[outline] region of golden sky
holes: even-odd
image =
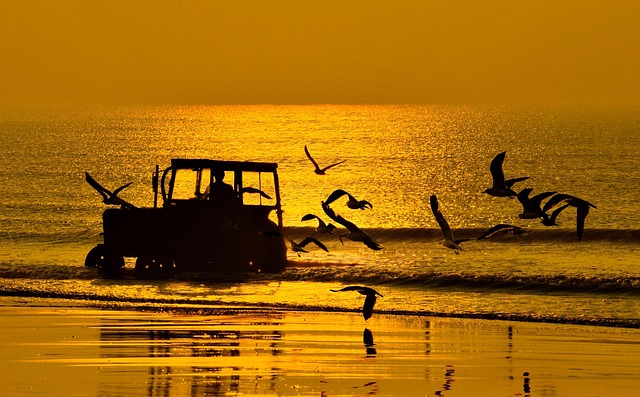
[[[415,103],[438,104],[640,104],[640,1],[590,0],[517,1],[345,0],[171,0],[99,0],[3,0],[0,5],[0,106],[58,104],[200,104]]]

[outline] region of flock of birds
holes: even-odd
[[[521,219],[539,219],[544,226],[557,226],[556,221],[560,213],[570,206],[576,208],[576,231],[579,242],[583,237],[585,220],[591,208],[598,208],[586,200],[567,194],[548,191],[530,197],[533,188],[525,188],[518,192],[512,189],[516,183],[528,180],[528,176],[509,179],[505,179],[503,164],[506,155],[506,151],[496,155],[491,162],[490,171],[492,178],[492,186],[484,191],[488,195],[501,198],[517,198],[524,210],[517,216]],[[343,226],[347,231],[338,237],[344,245],[344,239],[362,243],[372,250],[381,250],[383,247],[355,224],[334,211],[330,205],[343,197],[347,197],[346,206],[351,209],[365,210],[374,208],[372,204],[365,200],[359,200],[343,189],[336,189],[321,204],[324,212],[331,220]],[[455,239],[453,232],[441,211],[436,194],[430,196],[430,204],[433,215],[441,230],[444,238],[442,245],[458,254],[461,249],[460,244],[471,239]],[[121,186],[112,192],[102,186],[86,172],[86,181],[101,194],[104,203],[119,205],[126,208],[136,207],[118,197],[118,193],[131,184]],[[361,286],[349,286],[331,292],[354,291],[366,296],[363,311],[365,320],[371,317],[377,296],[383,296],[372,288]],[[317,238],[309,236],[298,242],[283,234],[274,232],[288,241],[293,252],[298,254],[307,253],[306,247],[311,243],[328,253],[327,247]],[[474,240],[481,240],[508,233],[519,236],[527,233],[523,228],[508,224],[497,224]],[[316,220],[319,224],[314,230],[319,233],[333,234],[338,228],[334,224],[326,222],[317,215],[309,213],[302,217],[302,221]],[[314,172],[319,175],[325,175],[328,170],[345,162],[346,159],[321,168],[305,145],[304,150],[307,157],[314,166]],[[541,202],[548,199],[543,206]]]
[[[503,170],[506,151],[496,155],[491,162],[490,171],[492,178],[492,186],[484,191],[488,195],[501,198],[517,199],[522,204],[522,212],[517,216],[521,219],[539,219],[544,226],[557,226],[556,221],[560,213],[568,207],[576,207],[576,234],[580,242],[584,232],[585,220],[591,208],[598,208],[586,200],[568,194],[548,191],[530,197],[533,188],[525,188],[517,192],[512,189],[516,183],[528,180],[529,176],[506,179]],[[359,200],[343,189],[336,189],[321,203],[324,213],[333,221],[345,227],[347,231],[338,237],[344,245],[344,238],[357,242],[361,242],[371,249],[380,250],[382,246],[356,225],[335,212],[329,205],[346,195],[348,199],[346,206],[351,209],[372,209],[373,205],[365,200]],[[437,197],[434,193],[430,198],[430,204],[433,215],[440,228],[444,238],[442,245],[458,254],[461,249],[460,244],[471,239],[455,239],[453,232],[440,208]],[[371,317],[377,297],[382,295],[370,287],[360,286],[348,286],[331,292],[355,291],[366,296],[362,311],[365,321]],[[527,233],[525,229],[511,224],[499,224],[490,228],[474,240],[482,240],[506,233],[519,236]],[[326,246],[315,237],[306,237],[299,243],[284,235],[289,242],[293,251],[298,254],[306,252],[305,247],[311,243],[328,252]],[[337,229],[334,224],[326,222],[318,216],[310,213],[303,216],[302,221],[316,220],[319,224],[314,230],[319,233],[333,234]],[[321,168],[305,146],[305,154],[314,166],[314,173],[324,176],[327,170],[345,162],[345,160]],[[542,201],[548,199],[543,206]]]

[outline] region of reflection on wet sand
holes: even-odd
[[[450,319],[379,315],[372,318],[365,329],[360,314],[297,312],[262,310],[229,310],[216,314],[85,310],[76,308],[54,311],[48,307],[8,309],[0,307],[2,330],[0,341],[0,396],[37,395],[67,396],[71,389],[78,395],[109,397],[124,396],[143,397],[216,396],[230,395],[335,396],[343,395],[372,396],[438,396],[470,395],[485,397],[497,395],[552,395],[569,397],[587,395],[624,395],[640,386],[640,366],[636,360],[640,350],[640,334],[636,330]]]
[[[138,362],[144,358],[149,359],[147,397],[180,395],[184,388],[192,395],[199,396],[212,395],[216,396],[240,393],[243,388],[251,387],[255,390],[275,390],[275,380],[284,372],[277,365],[277,360],[269,360],[282,353],[277,344],[282,338],[282,333],[276,329],[282,325],[276,321],[268,322],[268,328],[264,330],[252,329],[262,323],[250,323],[241,325],[247,330],[238,330],[239,326],[238,322],[188,323],[157,321],[152,320],[141,323],[134,323],[125,320],[102,324],[100,331],[102,357],[107,358],[130,359]],[[157,362],[168,365],[153,365]]]

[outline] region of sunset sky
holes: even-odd
[[[640,104],[640,1],[435,1],[425,0],[393,1],[211,0],[133,1],[9,0],[0,2],[0,106],[44,105],[161,104],[264,104],[355,103],[494,104]]]

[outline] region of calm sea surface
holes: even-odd
[[[219,304],[339,311],[359,311],[363,298],[355,293],[333,293],[328,290],[352,284],[372,286],[382,294],[374,310],[379,312],[615,325],[640,327],[640,108],[500,108],[409,106],[277,106],[159,107],[23,110],[0,110],[0,185],[0,294],[70,298],[100,304],[141,305],[201,310]],[[283,274],[223,275],[208,276],[180,275],[168,280],[137,280],[130,271],[123,280],[105,280],[83,265],[87,252],[101,240],[101,214],[105,207],[99,195],[83,179],[86,170],[108,189],[133,181],[120,195],[137,206],[153,206],[151,176],[156,164],[163,168],[177,157],[278,162],[286,232],[295,239],[314,234],[315,224],[299,220],[308,212],[325,217],[319,203],[338,187],[374,204],[370,211],[349,210],[340,199],[332,207],[375,237],[385,249],[375,252],[359,243],[314,235],[326,243],[329,253],[315,249],[299,257],[290,251],[291,266]],[[515,189],[533,188],[533,194],[550,191],[572,194],[596,205],[587,218],[583,240],[578,242],[575,232],[575,208],[566,209],[558,219],[559,227],[545,228],[537,220],[520,220],[521,205],[514,199],[491,197],[481,192],[492,184],[488,167],[494,155],[506,150],[504,169],[507,178],[530,176]],[[429,195],[438,195],[442,212],[458,237],[475,237],[497,223],[508,223],[527,228],[529,236],[465,242],[460,256],[440,245],[441,235],[429,207]],[[348,160],[321,176],[316,175],[303,150],[305,144],[321,165]]]

